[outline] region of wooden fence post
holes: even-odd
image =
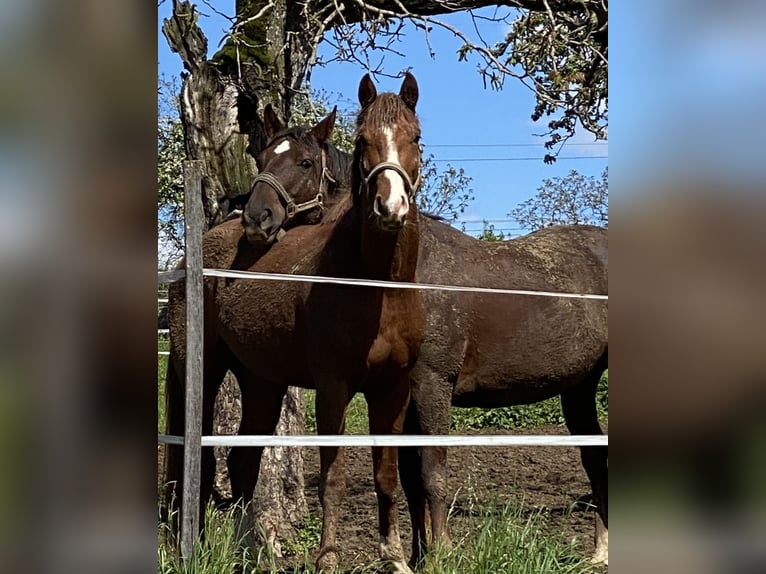
[[[183,491],[182,496],[181,555],[186,561],[192,557],[194,545],[199,536],[201,455],[203,353],[203,274],[202,240],[204,220],[201,183],[203,174],[203,162],[198,160],[186,160],[183,165],[185,206],[186,307],[186,357],[185,380],[186,390]]]

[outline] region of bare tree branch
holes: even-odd
[[[382,64],[385,54],[397,54],[394,42],[400,38],[403,23],[407,21],[423,32],[429,55],[434,56],[430,34],[433,27],[439,27],[449,32],[460,42],[459,59],[479,58],[478,71],[486,87],[499,90],[508,76],[518,80],[535,94],[536,105],[531,115],[534,122],[548,116],[546,146],[551,151],[544,159],[550,164],[578,127],[588,130],[598,139],[606,139],[608,120],[608,5],[606,0],[514,0],[503,2],[456,0],[429,1],[421,0],[390,0],[374,2],[348,0],[341,13],[334,3],[336,18],[325,18],[322,28],[331,28],[331,34],[323,39],[335,49],[335,56],[324,61],[311,60],[321,65],[336,61],[350,61],[358,63],[374,75],[383,75]],[[484,38],[477,22],[481,20],[510,22],[511,30],[502,41],[491,44]],[[457,27],[434,16],[466,10],[471,16],[476,40]],[[474,9],[490,6],[506,7],[506,12],[488,17],[475,14]],[[373,66],[371,55],[376,52],[382,55],[380,61]]]

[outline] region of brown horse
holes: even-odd
[[[279,229],[271,231],[268,217],[260,216],[257,230],[250,235],[260,240],[249,243],[242,233],[240,220],[228,220],[206,233],[203,244],[203,258],[205,267],[244,270],[254,264],[269,248],[284,227],[317,223],[324,212],[348,195],[351,175],[351,156],[336,149],[329,141],[335,122],[335,110],[311,129],[297,127],[287,128],[274,113],[270,104],[264,109],[264,124],[269,143],[256,160],[261,173],[251,187],[256,196],[279,189],[290,201],[283,204],[297,206],[291,219],[280,214]],[[183,374],[185,367],[185,287],[183,282],[171,284],[169,291],[168,319],[170,330],[170,354],[167,373],[166,396],[169,434],[180,435],[184,432]],[[212,434],[214,403],[220,381],[211,373],[219,373],[226,351],[215,327],[218,314],[216,296],[225,280],[208,277],[205,281],[205,388],[203,412],[203,434]],[[182,466],[182,449],[168,446],[166,453],[166,479],[174,485],[180,485]],[[215,470],[215,464],[212,449],[202,450],[202,492],[204,501],[212,493]],[[180,492],[170,490],[167,500],[180,500]],[[274,210],[283,209],[278,200]],[[247,221],[247,216],[240,213],[240,217]],[[178,268],[185,268],[183,260]]]
[[[572,434],[601,434],[594,401],[599,378],[607,367],[608,345],[607,303],[603,301],[532,296],[518,296],[426,291],[423,296],[427,314],[427,333],[416,365],[412,371],[412,399],[405,427],[406,433],[449,434],[451,405],[489,408],[530,403],[560,395],[566,424]],[[551,227],[508,242],[480,242],[442,223],[422,218],[417,282],[532,290],[607,294],[607,230],[585,225]],[[432,542],[447,536],[446,524],[449,495],[446,482],[446,446],[400,450],[401,481],[408,498],[413,525],[413,562],[420,560],[425,534],[425,499],[430,507]],[[582,462],[591,483],[597,513],[594,561],[608,561],[607,514],[607,447],[581,447]]]
[[[287,385],[317,388],[317,430],[322,434],[343,433],[345,410],[354,393],[362,391],[367,399],[371,433],[401,433],[409,397],[409,371],[415,361],[426,324],[420,294],[410,290],[346,287],[236,280],[217,283],[214,292],[216,317],[206,311],[206,331],[204,395],[212,397],[227,368],[236,374],[242,392],[243,420],[239,431],[248,434],[271,434],[276,424]],[[419,220],[413,195],[420,168],[419,125],[414,111],[418,96],[417,81],[408,73],[399,94],[378,94],[367,75],[359,85],[361,111],[358,117],[351,194],[326,213],[320,225],[296,227],[251,266],[250,270],[413,281],[418,254]],[[397,448],[373,448],[374,481],[378,500],[382,558],[400,572],[409,572],[401,547],[395,503]],[[337,564],[336,533],[340,500],[346,483],[342,450],[334,447],[320,448],[321,468],[320,496],[324,512],[322,541],[318,561],[321,568],[334,568]],[[249,499],[253,493],[262,448],[232,449],[229,466],[234,496]],[[250,220],[251,204],[258,200],[253,193],[242,222],[251,229],[264,220]],[[259,235],[256,229],[247,232],[251,237]]]
[[[264,111],[264,127],[269,141],[257,159],[259,173],[252,187],[250,197],[242,213],[242,223],[249,241],[254,244],[264,243],[271,244],[289,228],[300,225],[319,223],[325,208],[335,203],[342,192],[349,192],[351,156],[339,150],[327,142],[334,126],[336,111],[335,107],[327,118],[308,131],[297,127],[288,130],[268,104]],[[261,198],[275,196],[275,201],[265,204]]]
[[[607,304],[602,301],[499,295],[458,294],[428,291],[424,293],[428,331],[412,376],[413,392],[405,430],[410,433],[448,434],[451,406],[478,406],[487,408],[529,403],[560,395],[566,424],[573,434],[601,434],[594,400],[598,381],[607,366],[608,347]],[[502,243],[480,242],[442,223],[421,216],[421,238],[417,282],[607,294],[607,235],[604,229],[587,226],[558,226]],[[400,471],[413,522],[413,552],[411,562],[418,562],[424,549],[426,500],[431,511],[432,542],[447,535],[446,448],[400,449]],[[597,513],[594,561],[608,562],[607,505],[607,447],[581,447],[582,462],[591,483]],[[264,188],[261,205],[278,205],[278,196]]]

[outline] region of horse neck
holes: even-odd
[[[332,144],[326,144],[325,150],[329,168],[333,175],[335,182],[331,183],[326,204],[331,205],[336,203],[351,191],[351,170],[353,163],[353,155],[349,153],[341,151]]]
[[[406,224],[399,232],[386,232],[379,229],[365,211],[357,204],[358,213],[357,218],[358,223],[361,227],[360,234],[361,242],[360,249],[363,275],[369,279],[414,282],[418,257],[419,241],[420,237],[417,207],[411,202]]]

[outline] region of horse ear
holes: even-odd
[[[371,104],[377,97],[377,91],[369,75],[370,74],[365,74],[362,79],[359,86],[358,95],[359,101],[362,107],[365,108]]]
[[[267,104],[264,110],[264,127],[267,138],[271,138],[276,134],[286,129],[286,125],[282,123],[282,122],[274,111],[271,104]]]
[[[399,96],[405,103],[409,107],[414,111],[419,95],[419,91],[417,82],[414,76],[410,72],[406,72],[400,91]]]
[[[311,132],[314,137],[319,143],[323,143],[329,139],[334,127],[336,118],[337,106],[335,106],[329,115],[315,126],[312,128]]]

